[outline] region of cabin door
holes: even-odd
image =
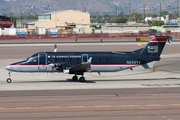
[[[38,69],[41,70],[46,70],[47,68],[47,54],[45,53],[42,53],[38,54]]]
[[[86,63],[88,60],[88,55],[87,54],[83,54],[82,57],[82,63]]]

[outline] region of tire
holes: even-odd
[[[12,81],[9,77],[7,80],[7,83],[11,83]]]
[[[75,81],[79,80],[78,79],[78,77],[77,76],[73,76],[72,80]]]
[[[84,77],[80,77],[79,81],[81,82],[85,82],[85,78]]]

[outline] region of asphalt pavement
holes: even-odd
[[[9,44],[4,44],[4,46],[0,46],[0,114],[0,119],[26,120],[31,119],[35,120],[58,119],[68,120],[75,119],[79,120],[84,119],[90,120],[94,119],[103,120],[109,119],[116,120],[135,120],[133,119],[142,120],[179,120],[180,118],[180,61],[180,46],[179,42],[174,44],[167,44],[164,49],[161,61],[155,63],[154,68],[145,70],[135,71],[127,70],[115,73],[102,73],[100,77],[97,73],[90,73],[84,74],[87,80],[85,83],[75,82],[71,80],[71,75],[56,73],[51,73],[47,74],[41,73],[12,73],[12,84],[5,83],[8,76],[5,66],[11,63],[22,60],[39,51],[53,51],[53,44],[45,45],[29,45],[25,46],[22,44],[18,44],[10,46]],[[138,43],[127,44],[123,43],[119,44],[105,44],[101,43],[97,45],[85,43],[81,44],[71,43],[72,44],[58,45],[58,51],[131,51],[145,46],[145,44],[136,44]]]

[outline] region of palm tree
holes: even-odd
[[[133,14],[134,16],[135,22],[137,22],[139,18],[139,13],[138,12],[134,12]]]
[[[175,10],[174,12],[175,16],[175,21],[177,17],[177,12]]]

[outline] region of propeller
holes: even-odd
[[[49,67],[53,67],[51,68],[55,67],[55,64],[51,63],[50,65],[49,63]]]
[[[56,68],[57,67],[55,63],[54,62],[54,58],[52,58],[52,63],[47,66],[52,67],[52,69]]]
[[[55,67],[56,71],[58,66],[59,67],[63,64],[54,63],[54,59],[52,57],[52,63],[47,66],[52,67],[53,70]]]

